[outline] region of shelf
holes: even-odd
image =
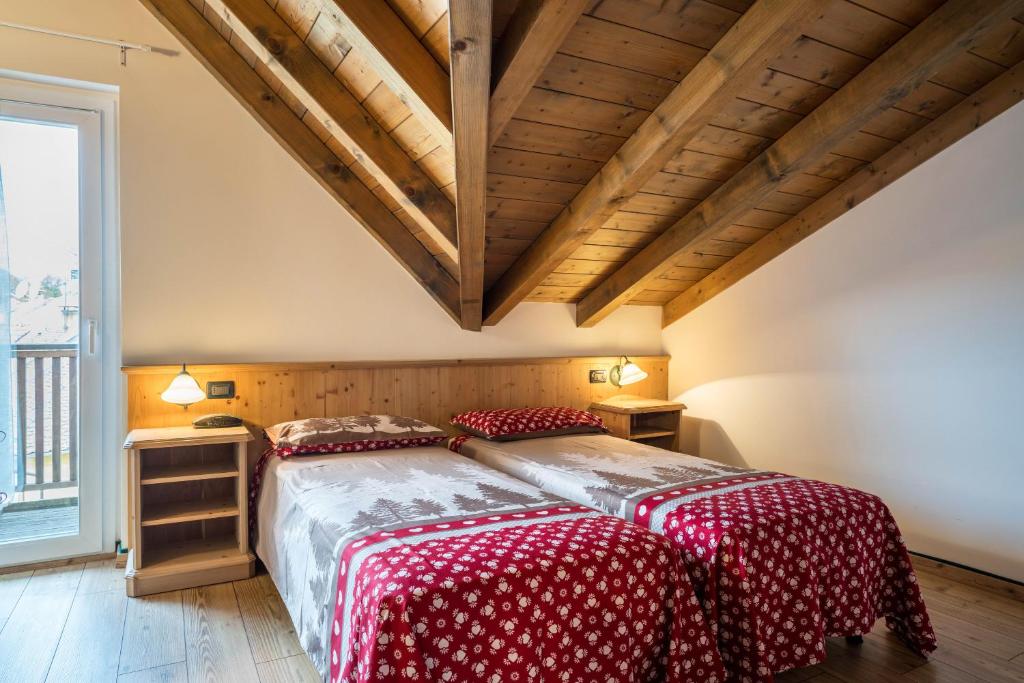
[[[137,429],[130,432],[125,440],[124,448],[137,450],[158,448],[198,446],[228,443],[243,443],[254,439],[251,434],[245,426],[213,429],[199,429],[189,426],[167,428]]]
[[[245,557],[239,550],[237,539],[233,535],[206,539],[197,539],[165,544],[145,550],[143,572],[170,572],[213,563],[240,561]]]
[[[150,506],[143,510],[141,523],[142,527],[154,526],[227,517],[235,517],[239,515],[239,507],[233,499],[223,499],[221,500],[193,500],[156,504]]]
[[[615,396],[594,404],[592,408],[620,414],[644,414],[653,413],[676,412],[686,409],[685,405],[681,403],[655,399],[649,399],[633,396]]]
[[[226,478],[234,478],[238,476],[238,469],[232,462],[215,463],[144,468],[140,482],[142,486],[149,485]]]
[[[675,436],[676,432],[675,430],[661,430],[645,428],[632,428],[630,435],[630,440],[640,440],[657,438]]]

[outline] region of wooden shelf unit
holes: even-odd
[[[685,409],[685,404],[664,400],[643,398],[634,396],[617,396],[592,405],[590,410],[603,419],[612,435],[629,440],[638,441],[669,450],[678,450],[678,434],[681,410]]]
[[[253,576],[254,558],[248,547],[248,533],[246,445],[253,438],[245,427],[200,430],[189,427],[138,429],[129,433],[124,445],[128,459],[129,543],[131,548],[126,571],[126,591],[132,597]]]

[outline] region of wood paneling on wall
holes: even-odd
[[[653,398],[667,398],[668,355],[631,358],[650,374],[646,380],[620,390],[609,383],[589,384],[590,369],[609,369],[619,361],[615,356],[593,357],[459,360],[452,361],[197,365],[188,369],[204,389],[207,381],[234,380],[237,395],[231,400],[207,400],[184,409],[161,401],[160,394],[180,368],[176,366],[140,366],[123,368],[127,382],[128,428],[169,426],[186,424],[199,415],[222,411],[241,416],[254,431],[282,421],[307,417],[383,413],[413,416],[448,430],[451,415],[470,409],[563,405],[584,409],[594,402],[619,394],[630,394]]]

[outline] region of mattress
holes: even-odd
[[[546,492],[436,446],[367,453],[266,459],[256,500],[256,550],[279,590],[302,645],[326,681],[510,680],[568,679],[575,681],[721,681],[722,669],[711,632],[681,562],[663,537]]]
[[[590,434],[495,442],[473,437],[457,437],[450,442],[452,450],[532,484],[545,491],[626,519],[667,537],[681,555],[715,632],[720,652],[731,680],[771,681],[775,673],[824,661],[826,637],[865,635],[880,617],[916,652],[924,654],[935,649],[935,638],[905,545],[889,509],[875,496],[850,488],[767,471],[739,468],[602,434]]]

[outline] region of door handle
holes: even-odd
[[[94,355],[96,351],[96,330],[97,324],[95,319],[89,319],[86,321],[87,329],[87,353],[90,355]]]

